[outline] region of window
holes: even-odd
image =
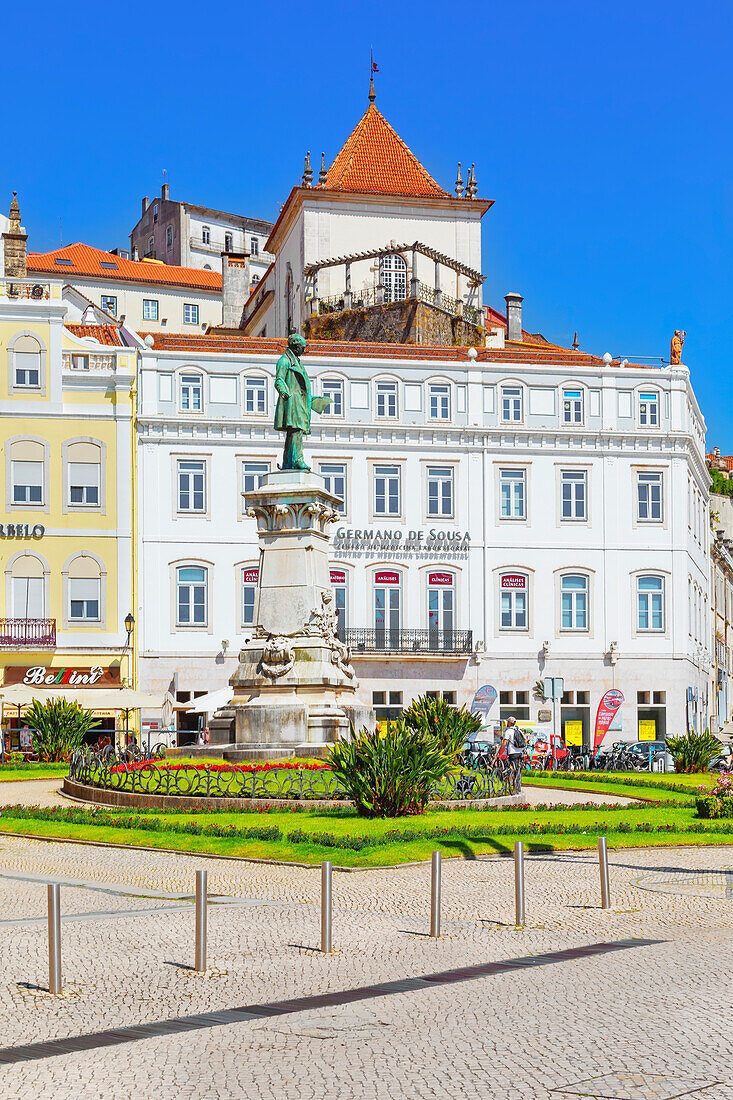
[[[639,422],[640,426],[655,427],[659,425],[659,397],[658,393],[640,393],[639,398]]]
[[[166,245],[169,250],[172,246],[173,234],[171,225],[166,228]]]
[[[427,613],[428,629],[433,636],[430,643],[433,647],[443,645],[449,647],[452,643],[452,634],[455,628],[454,574],[440,571],[428,573],[427,580]]]
[[[245,568],[241,570],[242,588],[242,627],[252,626],[254,623],[254,613],[258,574],[257,568]]]
[[[429,385],[429,415],[431,420],[450,420],[450,386],[447,384],[442,384],[435,383]]]
[[[210,244],[210,226],[202,226],[202,243],[206,245]]]
[[[376,643],[378,648],[398,648],[401,623],[401,578],[399,573],[395,571],[381,571],[374,574],[374,624],[376,636]]]
[[[336,379],[327,379],[323,381],[322,387],[323,397],[330,397],[330,404],[322,415],[338,417],[343,416],[344,408],[344,388],[343,381]]]
[[[521,423],[523,419],[523,410],[522,389],[518,386],[505,386],[501,388],[501,397],[502,419],[504,422],[515,423]]]
[[[180,406],[182,411],[202,411],[202,406],[203,384],[201,375],[185,373],[180,376]]]
[[[348,590],[345,572],[331,570],[331,581],[334,600],[334,612],[336,619],[337,636],[343,641],[345,640],[348,617]]]
[[[187,324],[197,325],[199,322],[199,306],[196,304],[186,303],[184,306],[184,323]]]
[[[519,469],[500,469],[500,514],[502,519],[526,519],[526,471]]]
[[[159,207],[158,203],[155,203],[153,208],[154,214],[154,222],[155,224],[158,220],[159,211]]]
[[[143,299],[143,319],[148,320],[157,321],[158,319],[159,305],[158,300]]]
[[[376,402],[377,406],[376,413],[377,417],[382,418],[397,418],[398,414],[398,387],[396,382],[376,382]]]
[[[178,479],[178,512],[195,512],[202,513],[206,511],[206,466],[204,461],[179,460],[177,465]]]
[[[563,630],[571,630],[586,631],[588,627],[588,578],[582,575],[566,575],[561,578],[561,622]]]
[[[45,351],[38,339],[28,333],[20,333],[8,343],[9,387],[9,392],[33,390],[41,391],[45,380],[44,375]]]
[[[563,393],[563,421],[565,424],[578,425],[583,423],[583,394],[582,390],[565,390]]]
[[[562,520],[587,520],[587,471],[575,470],[561,470],[562,503]]]
[[[100,493],[101,467],[99,462],[83,462],[69,461],[69,501],[70,505],[89,506],[98,506],[100,502]]]
[[[89,370],[89,356],[87,355],[73,354],[71,357],[72,369],[77,370]]]
[[[206,625],[207,617],[207,569],[191,565],[177,568],[176,578],[177,596],[177,625]]]
[[[69,577],[69,619],[75,621],[100,621],[100,589],[101,581],[99,577]]]
[[[43,504],[44,461],[13,460],[11,465],[12,475],[12,504]]]
[[[230,253],[233,249],[233,234],[230,232],[225,232],[225,251]]]
[[[640,576],[637,580],[637,627],[639,631],[660,632],[664,630],[664,582],[662,578],[654,576]]]
[[[403,257],[398,255],[381,256],[379,264],[380,280],[384,288],[384,302],[393,302],[407,299],[407,265]]]
[[[270,472],[270,464],[266,462],[245,462],[242,466],[242,491],[245,493],[253,491],[261,486],[263,477]]]
[[[46,613],[44,568],[42,561],[34,556],[25,554],[16,558],[12,565],[11,586],[12,614],[13,618],[44,618]]]
[[[259,254],[259,242],[258,238],[253,236],[250,240],[250,251],[251,255],[255,256]]]
[[[662,472],[638,472],[637,479],[638,521],[659,521],[663,519],[662,491]]]
[[[401,512],[400,467],[377,465],[374,469],[374,514],[380,516],[399,516]]]
[[[326,490],[339,497],[341,502],[337,507],[337,511],[342,514],[346,514],[347,470],[346,464],[328,463],[320,463],[319,472],[324,480]]]
[[[155,247],[154,236],[150,236],[148,240],[148,251],[147,255],[154,257]]]
[[[267,402],[266,379],[253,377],[244,378],[244,402],[245,412],[252,414],[265,414],[267,410]]]
[[[117,296],[103,295],[101,297],[101,308],[116,318],[117,313]]]
[[[508,573],[500,575],[500,629],[526,630],[528,626],[528,579],[525,574],[517,573]]]
[[[453,482],[454,472],[452,467],[437,467],[429,466],[427,470],[427,513],[429,517],[453,517]]]

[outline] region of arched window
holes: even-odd
[[[10,590],[11,612],[13,619],[41,619],[46,617],[46,588],[44,563],[33,554],[19,554],[11,564]]]
[[[43,395],[45,391],[45,370],[46,350],[44,345],[36,335],[28,332],[19,332],[8,342],[8,393],[33,393]]]
[[[651,575],[640,575],[637,579],[637,630],[645,632],[663,632],[665,628],[664,587],[664,581],[662,577]]]
[[[453,644],[453,632],[455,628],[455,576],[452,571],[440,570],[433,570],[427,573],[427,619],[430,636],[430,645],[432,649],[451,649]]]
[[[47,479],[46,444],[35,440],[15,440],[9,445],[10,471],[10,491],[8,504],[15,508],[38,509],[47,504]]]
[[[100,445],[91,441],[69,442],[65,447],[66,503],[70,508],[100,508],[102,501],[102,449]]]
[[[202,374],[186,370],[179,375],[179,403],[181,411],[190,412],[201,412],[203,408],[203,383]]]
[[[206,626],[208,617],[208,571],[205,567],[193,565],[187,565],[176,568],[176,620],[178,626]]]
[[[208,245],[210,244],[210,226],[202,226],[202,240],[203,244]]]
[[[499,625],[502,630],[527,630],[529,619],[529,579],[526,573],[514,571],[499,574],[500,620]]]
[[[561,630],[568,630],[587,631],[589,619],[588,577],[581,574],[567,574],[561,577]]]
[[[394,254],[380,257],[380,281],[384,287],[384,299],[387,303],[407,299],[407,264],[402,256]]]
[[[70,561],[67,571],[67,619],[69,626],[78,623],[100,623],[103,618],[103,599],[102,570],[97,559],[87,554],[79,554]]]
[[[241,623],[242,629],[246,629],[254,624],[255,603],[258,580],[258,567],[249,565],[240,568],[241,586]]]
[[[394,569],[378,569],[373,576],[374,624],[376,649],[399,649],[402,615],[402,582],[401,573]]]

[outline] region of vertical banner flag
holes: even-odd
[[[624,695],[619,689],[611,689],[605,693],[599,704],[596,718],[594,742],[594,750],[598,749],[604,738],[614,717],[624,702]]]
[[[476,692],[470,708],[473,713],[479,713],[485,720],[496,701],[498,693],[496,689],[491,685],[486,685],[479,688]]]

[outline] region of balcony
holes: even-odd
[[[31,647],[36,648],[56,648],[56,619],[28,618],[0,618],[0,647],[5,648]]]
[[[351,648],[353,657],[368,654],[390,654],[444,656],[470,656],[473,651],[472,630],[440,631],[427,629],[403,630],[348,628],[343,633],[343,639]]]

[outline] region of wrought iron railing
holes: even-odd
[[[381,301],[376,287],[351,292],[351,305],[347,306],[346,292],[324,297],[315,297],[311,299],[313,306],[320,315],[341,312],[348,308],[357,309],[379,304],[392,304],[386,293],[382,289]],[[478,309],[463,302],[441,290],[439,301],[436,289],[422,282],[419,283],[418,300],[442,309],[454,317],[462,317],[471,324],[477,325],[481,324],[481,314]],[[397,301],[410,301],[410,295],[406,295]]]
[[[379,629],[345,628],[343,640],[352,648],[352,654],[396,652],[400,653],[449,654],[469,654],[473,652],[472,630],[445,631],[425,629]]]
[[[25,646],[56,647],[56,620],[41,618],[0,618],[0,647],[14,647]]]

